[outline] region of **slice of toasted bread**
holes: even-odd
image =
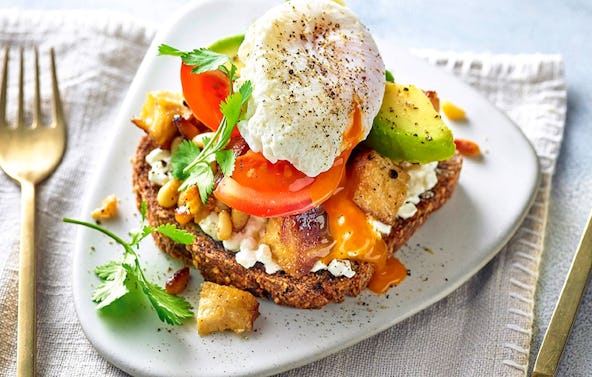
[[[233,253],[225,250],[220,242],[215,241],[199,229],[194,223],[190,222],[183,227],[195,235],[195,242],[187,247],[175,243],[168,238],[158,233],[153,234],[156,245],[163,251],[174,257],[195,265],[200,271],[205,280],[246,290],[257,296],[269,298],[278,304],[302,308],[319,308],[331,302],[342,302],[346,296],[357,296],[367,285],[374,271],[374,267],[371,263],[351,262],[356,275],[351,278],[334,276],[326,270],[310,273],[297,279],[281,271],[273,274],[267,274],[263,266],[259,263],[248,269],[237,263]],[[389,248],[393,252],[403,245],[426,220],[430,213],[442,206],[450,196],[457,182],[463,160],[458,154],[438,165],[438,183],[431,191],[433,195],[425,196],[417,206],[418,210],[414,216],[406,220],[398,219],[385,240]],[[150,225],[155,226],[166,223],[175,223],[174,210],[161,207],[157,201],[158,186],[151,183],[148,179],[149,166],[145,159],[146,155],[158,146],[146,135],[140,141],[133,164],[133,183],[138,207],[143,200],[147,203],[147,219]]]

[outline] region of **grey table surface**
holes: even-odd
[[[386,0],[347,0],[348,5],[353,8],[371,30],[378,35],[388,35],[409,48],[431,48],[445,50],[502,53],[560,53],[564,59],[568,94],[568,107],[566,129],[552,188],[547,234],[537,293],[531,353],[531,369],[575,250],[592,207],[592,109],[588,101],[592,86],[592,0],[525,0],[521,1],[505,0],[490,1],[436,0],[390,1]],[[162,15],[170,13],[187,2],[183,0],[152,0],[148,2],[140,0],[87,0],[83,2],[75,0],[0,0],[0,9],[99,9],[116,11],[155,25],[162,20]],[[558,371],[558,376],[592,376],[592,288],[588,286]]]

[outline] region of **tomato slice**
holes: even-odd
[[[252,215],[263,217],[271,217],[286,216],[301,213],[321,204],[333,194],[339,186],[345,172],[346,161],[349,156],[350,151],[345,152],[337,158],[331,168],[315,177],[308,177],[286,161],[280,161],[272,163],[265,159],[262,154],[250,150],[236,159],[234,172],[231,177],[224,177],[215,189],[214,194],[216,198],[231,207]]]
[[[193,74],[191,71],[194,67],[182,63],[180,72],[182,88],[184,97],[189,107],[195,116],[210,129],[215,130],[218,128],[223,116],[220,110],[220,102],[224,100],[230,92],[230,83],[227,76],[219,70],[210,71],[197,74]]]

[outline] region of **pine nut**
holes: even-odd
[[[231,216],[232,223],[233,227],[234,230],[238,231],[242,230],[247,223],[249,219],[249,215],[243,212],[236,209],[232,209]]]
[[[226,240],[230,238],[232,234],[232,223],[230,215],[227,210],[223,210],[219,213],[218,217],[217,238],[222,241]]]
[[[157,195],[157,201],[159,205],[165,208],[170,208],[174,207],[177,203],[179,198],[179,194],[178,189],[182,182],[176,179],[170,180],[162,186],[160,188]]]

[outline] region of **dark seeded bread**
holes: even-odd
[[[221,284],[232,285],[250,292],[257,296],[269,298],[278,304],[302,308],[319,308],[331,302],[342,302],[346,296],[356,296],[366,287],[374,271],[374,265],[367,263],[351,263],[356,273],[352,278],[335,277],[325,270],[309,274],[297,279],[282,272],[267,274],[261,264],[257,263],[253,268],[247,269],[237,263],[232,252],[225,251],[220,242],[215,241],[204,233],[192,222],[184,227],[196,236],[195,242],[187,247],[175,243],[168,238],[156,233],[153,234],[156,245],[163,251],[188,263],[192,263],[199,269],[205,280]],[[418,213],[410,219],[398,221],[386,240],[390,249],[394,251],[403,245],[427,218],[429,214],[441,206],[450,196],[456,184],[462,163],[462,158],[457,155],[449,160],[439,164],[439,181],[432,191],[434,195],[424,199],[418,205]],[[146,135],[139,143],[133,165],[133,183],[138,205],[145,200],[147,204],[147,218],[150,225],[155,226],[165,223],[175,223],[174,210],[160,207],[157,202],[158,186],[152,184],[148,179],[149,166],[145,161],[145,156],[157,146]]]

